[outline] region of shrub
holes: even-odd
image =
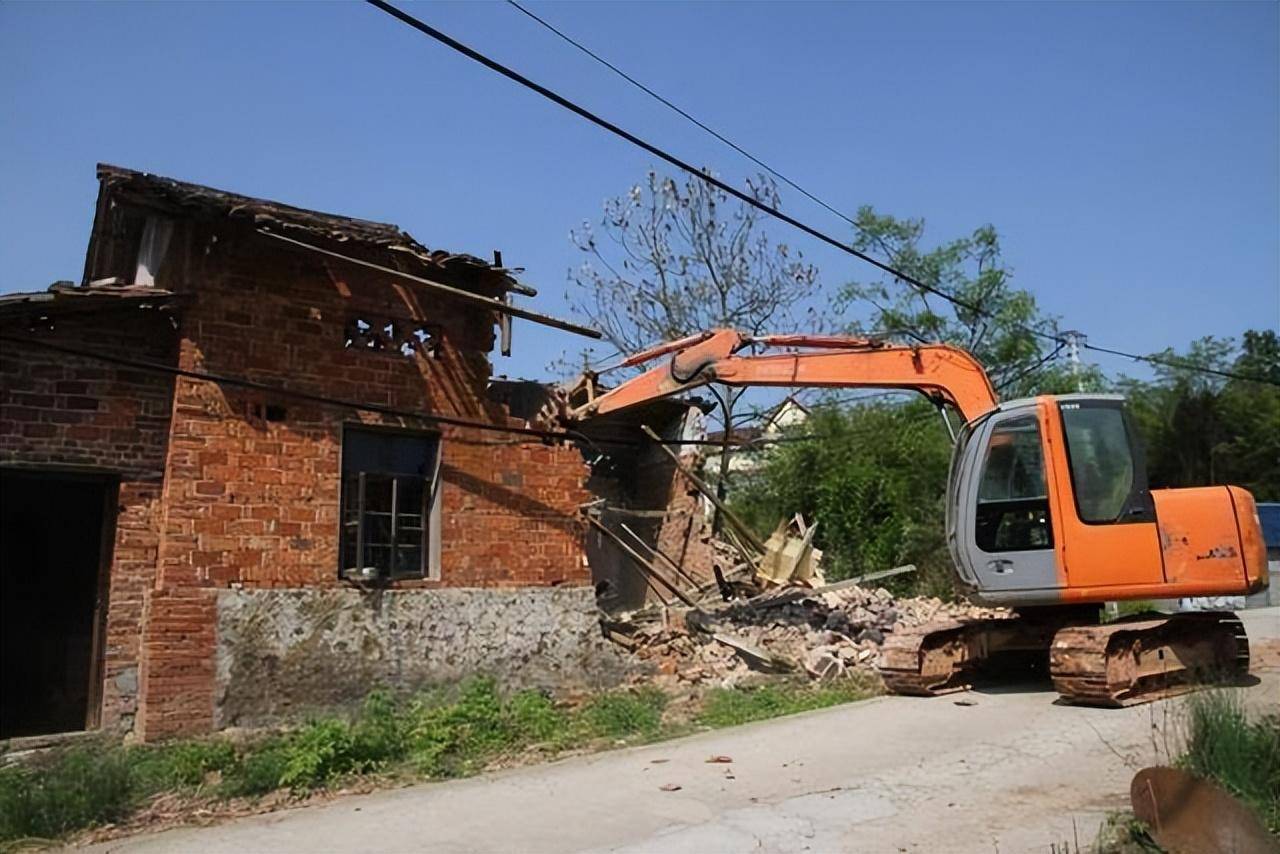
[[[0,839],[42,838],[51,839],[77,829],[120,819],[132,809],[136,800],[131,783],[131,771],[126,751],[119,748],[98,749],[82,748],[57,754],[33,767],[12,766],[0,769]]]
[[[1214,780],[1254,808],[1272,833],[1280,833],[1280,715],[1274,714],[1251,717],[1246,710],[1238,693],[1224,690],[1198,692],[1187,699],[1186,750],[1179,764],[1199,776]]]

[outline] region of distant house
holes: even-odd
[[[731,474],[752,474],[760,468],[773,440],[780,438],[784,432],[805,424],[812,411],[793,396],[789,395],[762,415],[755,423],[733,427],[730,436],[730,442],[733,447],[729,456],[729,470]],[[708,448],[703,470],[710,476],[718,476],[721,469],[721,453],[712,443]],[[707,441],[713,443],[724,442],[724,430],[707,433]]]

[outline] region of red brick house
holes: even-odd
[[[308,707],[349,701],[379,681],[413,685],[484,669],[530,683],[608,682],[620,666],[594,625],[591,580],[578,507],[590,497],[585,456],[573,445],[484,428],[525,425],[488,396],[489,354],[511,317],[495,305],[532,292],[497,263],[428,249],[395,226],[312,212],[110,166],[100,166],[98,203],[81,285],[59,284],[42,293],[0,295],[0,593],[3,627],[0,738],[98,727],[147,740],[275,719]]]

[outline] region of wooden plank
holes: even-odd
[[[641,429],[652,440],[671,458],[680,472],[734,525],[738,532],[752,547],[761,552],[765,551],[763,543],[735,513],[733,513],[706,483],[683,464],[678,455],[666,446],[663,439],[647,425],[642,425]]]

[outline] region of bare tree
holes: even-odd
[[[607,200],[598,226],[586,221],[570,237],[586,257],[579,268],[571,272],[570,308],[604,333],[607,340],[623,354],[657,343],[717,327],[733,327],[749,333],[815,331],[823,325],[812,299],[820,289],[818,272],[797,250],[769,239],[762,225],[766,215],[692,176],[682,183],[650,169],[644,182],[633,186],[626,195]],[[713,390],[718,398],[726,443],[721,456],[720,489],[723,494],[728,473],[728,449],[739,392]],[[761,175],[746,182],[751,196],[775,208],[781,200],[773,180]]]

